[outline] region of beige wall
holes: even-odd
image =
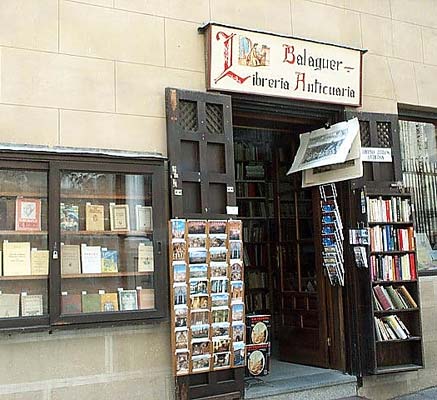
[[[164,87],[169,86],[199,90],[205,90],[203,36],[196,33],[200,23],[210,20],[366,48],[370,51],[364,56],[363,83],[363,111],[397,113],[397,102],[426,106],[437,107],[437,1],[429,0],[174,0],[0,0],[0,143],[22,143],[118,149],[166,153]],[[109,391],[125,398],[171,398],[168,325],[152,327],[81,331],[1,336],[0,341],[0,399],[66,399],[70,398],[109,399]],[[437,305],[437,281],[425,277],[422,281],[424,314],[426,369],[420,372],[367,379],[361,393],[381,396],[436,384],[437,352],[435,309]]]

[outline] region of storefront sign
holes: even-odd
[[[372,148],[366,147],[368,148],[362,148],[361,151],[362,157],[362,161],[373,162],[392,162],[392,159],[391,148]]]
[[[214,90],[240,92],[348,105],[358,107],[361,103],[361,67],[363,51],[355,49],[312,41],[210,24],[207,29],[208,35],[207,48],[209,59],[208,88]]]

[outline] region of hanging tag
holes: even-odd
[[[54,260],[58,259],[58,252],[55,250],[54,249],[52,256],[52,257]]]

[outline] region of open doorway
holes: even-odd
[[[317,119],[285,117],[281,119],[274,115],[249,113],[235,113],[233,117],[235,168],[237,204],[243,224],[246,307],[247,314],[269,314],[272,318],[272,359],[295,363],[344,370],[343,320],[341,296],[341,290],[331,287],[324,275],[321,260],[320,221],[320,206],[318,188],[301,189],[301,174],[285,175],[291,165],[299,145],[299,134],[322,127],[324,123]]]

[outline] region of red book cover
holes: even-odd
[[[410,268],[410,275],[412,280],[416,280],[417,278],[416,268],[415,261],[415,255],[413,254],[409,254]]]
[[[374,289],[375,295],[376,293],[377,298],[384,310],[389,310],[392,308],[389,302],[385,296],[380,286],[375,286]]]
[[[81,294],[63,294],[61,297],[61,313],[64,314],[74,314],[81,313],[82,311]]]
[[[391,215],[390,204],[390,200],[385,200],[386,216],[386,217],[385,221],[390,222],[391,222]]]
[[[16,231],[41,231],[41,199],[17,198],[16,203]]]

